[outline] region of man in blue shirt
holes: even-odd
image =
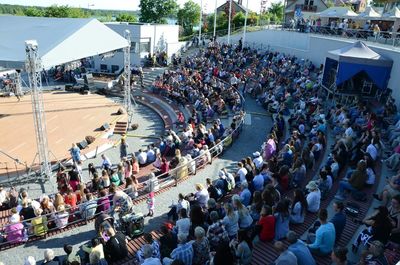
[[[321,224],[321,225],[316,231],[316,236],[315,241],[311,244],[308,245],[309,248],[311,252],[317,255],[325,256],[331,254],[332,251],[334,246],[335,240],[335,228],[333,224],[327,221],[328,214],[326,209],[321,209],[319,212],[319,217]]]
[[[264,187],[264,177],[259,170],[257,170],[257,174],[253,179],[253,186],[255,191],[263,191]]]
[[[299,240],[297,234],[293,231],[289,231],[287,235],[287,239],[290,245],[289,244],[288,250],[290,251],[296,256],[298,265],[316,265],[316,263],[310,251],[307,247],[305,243],[303,241]]]
[[[179,243],[177,247],[172,251],[170,256],[171,258],[166,257],[162,260],[164,265],[169,265],[175,260],[179,260],[183,262],[183,264],[188,265],[192,265],[193,257],[194,254],[192,244],[191,242],[187,242],[187,236],[186,234],[178,233],[178,241]]]
[[[333,203],[333,208],[335,212],[335,213],[334,217],[329,221],[334,225],[336,233],[336,242],[338,242],[344,229],[346,222],[346,216],[344,212],[343,213],[344,206],[343,202],[337,201]]]
[[[250,206],[251,197],[251,193],[248,188],[248,183],[245,181],[241,183],[241,190],[242,190],[240,194],[240,198],[243,205],[247,207],[249,204]]]

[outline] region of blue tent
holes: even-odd
[[[379,89],[386,89],[388,84],[393,63],[392,60],[384,57],[372,50],[361,41],[358,41],[350,45],[336,50],[330,51],[326,59],[323,78],[323,84],[328,88],[329,78],[329,74],[332,73],[332,70],[336,71],[336,86],[337,86],[350,79],[359,73],[364,71]]]

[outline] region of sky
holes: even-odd
[[[66,5],[74,7],[88,8],[97,9],[105,9],[128,10],[138,10],[140,0],[0,0],[0,3],[5,4],[9,4],[37,6],[48,6],[56,4],[59,5]],[[203,0],[203,9],[205,13],[212,13],[215,7],[215,0]],[[248,0],[249,9],[258,12],[260,9],[260,0]],[[218,6],[224,3],[227,0],[217,0]],[[282,0],[270,0],[267,2],[267,6],[272,2],[279,2]],[[180,5],[183,5],[187,0],[177,0]],[[201,0],[192,0],[199,4]],[[243,0],[243,5],[246,6],[246,2],[247,0]]]

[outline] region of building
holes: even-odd
[[[307,19],[314,16],[318,13],[323,11],[328,8],[327,4],[322,0],[288,0],[285,10],[285,20],[287,23],[290,19],[302,17],[302,18]]]
[[[240,0],[236,1],[232,0],[232,7],[233,13],[238,14],[236,13],[243,12],[241,13],[246,13],[246,7],[242,5],[242,0]],[[224,12],[227,10],[229,10],[229,0],[222,4],[221,6],[217,7],[217,13]]]
[[[167,52],[168,57],[177,52],[181,48],[184,43],[180,43],[178,39],[179,37],[179,25],[174,25],[152,24],[140,23],[113,22],[104,24],[122,36],[124,35],[125,30],[129,30],[131,34],[131,65],[140,65],[144,58],[145,58],[150,54],[154,54],[158,52]],[[94,65],[94,71],[99,72],[116,73],[123,69],[123,51],[121,50],[110,56],[96,56],[93,61]]]
[[[335,2],[335,6],[351,6],[353,10],[354,11],[358,13],[360,12],[364,12],[367,5],[367,0],[336,0]]]

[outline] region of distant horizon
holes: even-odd
[[[113,0],[112,2],[108,0],[0,0],[0,4],[5,4],[27,6],[48,7],[54,5],[67,5],[73,7],[88,9],[101,10],[129,11],[140,11],[139,4],[141,0]],[[203,9],[204,13],[213,13],[215,6],[215,0],[203,0]],[[255,12],[260,12],[260,4],[261,0],[256,1],[252,0],[248,0],[249,4],[249,9]],[[276,3],[283,2],[280,0],[271,0],[273,1],[268,1],[267,6],[268,6],[272,3]],[[216,0],[218,7],[227,1],[226,0]],[[178,3],[181,7],[188,0],[177,0]],[[246,6],[247,0],[243,0],[243,6]],[[192,0],[197,3],[200,4],[200,0]]]

